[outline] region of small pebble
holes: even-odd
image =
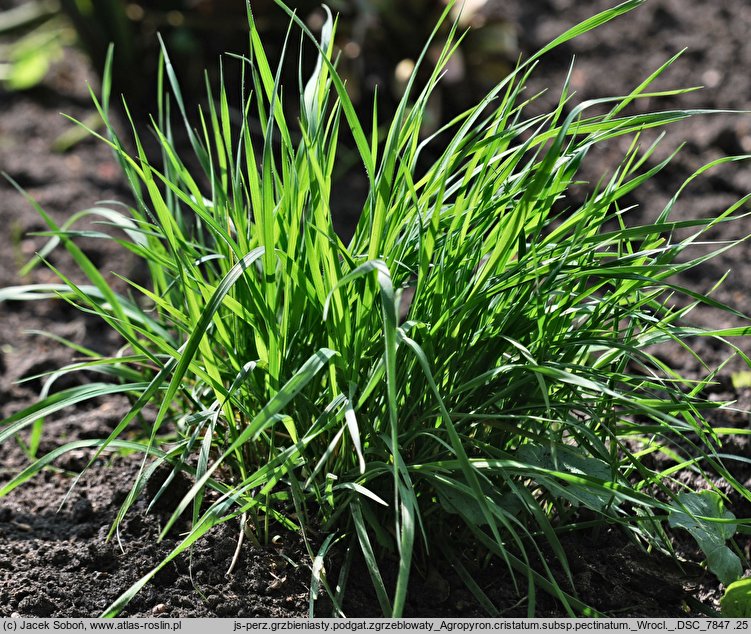
[[[267,585],[267,590],[271,591],[276,590],[282,587],[286,580],[286,575],[285,577],[277,578]]]
[[[711,69],[702,74],[702,81],[704,85],[708,88],[713,88],[717,87],[720,83],[722,79],[722,75],[717,69]]]
[[[167,611],[167,607],[165,604],[161,603],[159,604],[158,604],[152,608],[152,614],[157,615],[165,613]]]

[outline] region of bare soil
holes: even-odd
[[[0,616],[95,616],[174,547],[178,533],[157,544],[156,536],[171,507],[168,499],[147,515],[146,502],[139,502],[115,540],[106,540],[108,530],[140,464],[137,457],[113,457],[101,462],[82,479],[63,507],[57,508],[89,455],[82,450],[63,457],[50,469],[0,501]],[[660,81],[661,88],[705,84],[704,90],[665,101],[664,108],[748,109],[751,92],[751,8],[745,0],[685,3],[680,0],[651,0],[640,9],[569,44],[539,67],[529,91],[549,89],[540,99],[541,107],[555,103],[574,54],[576,58],[570,81],[577,94],[574,100],[624,94],[686,45],[690,49]],[[90,138],[64,153],[52,151],[55,140],[72,126],[58,112],[82,119],[93,113],[84,81],[95,81],[82,55],[70,50],[41,87],[22,93],[0,92],[0,165],[59,222],[100,200],[131,199],[108,148]],[[126,609],[125,616],[306,616],[310,572],[301,538],[283,533],[273,547],[259,548],[245,543],[235,572],[225,575],[236,546],[237,525],[222,525],[196,546],[190,557],[179,558],[149,583]],[[696,563],[697,555],[688,541],[676,544],[686,562],[680,567],[669,559],[642,551],[616,530],[571,535],[565,543],[581,599],[612,616],[682,616],[715,611],[721,590],[716,580]],[[36,400],[43,383],[38,379],[18,384],[18,380],[71,362],[71,351],[32,331],[47,331],[102,351],[118,344],[95,322],[58,301],[0,305],[0,416],[6,416]],[[656,216],[669,198],[699,166],[722,155],[751,152],[751,116],[715,114],[675,125],[665,139],[663,155],[683,141],[688,142],[671,166],[633,195],[634,216],[644,221]],[[615,3],[608,0],[491,0],[488,8],[516,24],[521,49],[529,53],[580,20]],[[34,210],[6,181],[0,181],[0,286],[55,280],[43,267],[21,280],[18,269],[45,241],[28,233],[46,229]],[[714,216],[750,190],[751,163],[735,163],[708,173],[689,187],[676,206],[676,217]],[[484,614],[452,570],[431,568],[416,576],[407,612],[411,616],[468,616]],[[731,272],[713,297],[751,314],[750,244],[746,241],[681,280],[688,286],[705,292],[727,271]],[[50,450],[63,441],[107,436],[127,404],[114,397],[47,421],[40,451]],[[503,564],[474,567],[475,577],[504,615],[527,615]],[[138,275],[135,264],[106,240],[89,240],[85,248],[102,272]],[[363,570],[354,575],[346,612],[353,616],[377,614],[377,606]],[[749,389],[735,390],[731,374],[744,368],[739,358],[720,369],[716,397],[737,399],[741,408],[751,405]],[[28,462],[22,450],[11,442],[0,447],[0,486]],[[614,144],[589,163],[583,177],[594,185],[626,149]],[[677,348],[663,353],[684,374],[702,371],[696,359]],[[691,314],[696,323],[736,325],[745,322],[699,307]],[[696,344],[709,368],[724,362],[727,352],[707,341]],[[712,235],[715,240],[735,240],[750,232],[747,224],[719,225]],[[724,452],[749,458],[748,435],[729,439]],[[751,486],[751,468],[741,461],[729,461],[732,472],[745,486]],[[722,426],[749,427],[748,415],[738,412],[715,421]],[[738,517],[751,517],[749,503],[732,496],[730,508]],[[555,601],[540,597],[539,615],[563,614]],[[745,535],[737,541],[748,557],[751,542]],[[65,256],[54,254],[53,264],[66,268]],[[338,222],[345,232],[353,220],[343,216]],[[739,345],[751,354],[747,340]],[[643,107],[659,107],[653,99]]]

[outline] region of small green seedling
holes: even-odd
[[[728,586],[721,601],[722,616],[729,618],[747,618],[751,617],[751,578],[746,578],[736,581]]]
[[[702,491],[698,493],[686,492],[679,494],[669,517],[669,526],[673,528],[680,527],[688,531],[696,541],[706,558],[708,567],[724,585],[728,585],[737,580],[743,572],[741,560],[727,545],[728,540],[732,539],[736,531],[735,516],[725,509],[720,495],[713,491]]]

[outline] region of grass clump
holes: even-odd
[[[672,59],[628,95],[570,106],[567,84],[554,112],[525,119],[522,90],[537,58],[562,43],[640,5],[630,0],[573,28],[520,66],[477,105],[426,140],[419,135],[426,105],[459,38],[454,31],[427,85],[419,91],[411,82],[392,121],[363,123],[354,110],[332,59],[333,19],[323,27],[314,76],[298,81],[299,118],[289,117],[289,86],[283,92],[249,13],[250,45],[239,125],[233,117],[226,87],[219,87],[193,129],[166,51],[162,76],[172,86],[152,124],[164,165],[158,170],[144,152],[136,125],[132,156],[110,123],[108,80],[97,108],[138,204],[127,212],[93,210],[124,231],[116,240],[146,262],[149,287],[129,282],[135,300],[115,292],[78,246],[72,224],[60,227],[39,207],[55,241],[68,249],[90,281],[78,286],[58,270],[62,285],[6,288],[3,299],[27,299],[57,294],[101,318],[126,341],[115,357],[92,357],[62,370],[96,372],[105,379],[54,393],[3,422],[0,440],[10,438],[61,408],[114,392],[132,395],[132,408],[106,439],[65,446],[36,461],[0,491],[4,495],[71,447],[132,448],[144,453],[144,464],[117,519],[121,521],[159,464],[193,475],[194,483],[162,530],[165,535],[181,516],[190,516],[191,529],[164,563],[185,551],[214,525],[233,520],[263,543],[273,522],[303,532],[315,526],[326,538],[311,549],[311,604],[323,588],[339,613],[354,552],[364,555],[384,615],[402,615],[412,572],[431,556],[448,560],[491,615],[499,613],[464,566],[455,542],[504,561],[533,615],[537,590],[553,593],[569,613],[593,612],[575,597],[560,533],[614,523],[643,545],[669,551],[668,528],[688,530],[707,554],[709,567],[727,584],[741,575],[741,562],[731,541],[737,527],[719,492],[694,493],[675,478],[684,469],[718,475],[749,500],[751,496],[726,470],[717,453],[720,441],[704,414],[721,405],[701,397],[708,381],[683,378],[653,354],[656,346],[746,334],[745,329],[715,330],[685,326],[685,316],[699,302],[730,310],[672,280],[714,254],[687,257],[688,249],[717,223],[734,220],[745,199],[710,220],[671,220],[675,196],[652,224],[627,225],[626,196],[668,163],[647,164],[657,144],[640,147],[639,134],[699,113],[680,110],[627,114],[632,101],[682,92],[649,93],[649,86]],[[345,132],[353,139],[370,188],[353,238],[345,245],[332,227],[333,175]],[[591,147],[625,135],[634,139],[620,166],[579,204],[561,205]],[[192,175],[174,147],[169,106],[173,103],[184,122],[201,174]],[[326,576],[323,559],[337,540],[347,553],[338,579]],[[124,431],[153,404],[149,437],[124,441]],[[115,615],[158,569],[123,594],[104,614]],[[398,563],[394,588],[385,582],[382,567],[391,555]],[[420,155],[437,146],[438,159],[425,169]],[[555,575],[542,554],[542,543],[557,560]],[[663,471],[650,467],[650,455],[663,455]],[[692,300],[678,308],[677,294]],[[306,28],[290,13],[293,28]]]

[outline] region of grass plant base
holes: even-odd
[[[690,312],[701,305],[742,317],[727,306],[672,281],[710,259],[705,252],[691,260],[690,247],[723,223],[742,218],[745,199],[703,220],[673,220],[674,197],[651,224],[629,224],[628,196],[668,165],[649,160],[657,146],[639,147],[639,133],[710,112],[669,110],[647,113],[628,109],[641,99],[672,98],[687,91],[647,92],[669,61],[626,97],[571,104],[568,82],[552,113],[524,120],[522,87],[535,55],[478,105],[443,130],[445,150],[427,172],[419,167],[421,116],[454,43],[449,42],[426,89],[410,87],[392,123],[360,122],[331,63],[330,22],[323,30],[318,67],[312,78],[300,78],[299,120],[288,116],[289,86],[283,94],[251,22],[251,55],[243,110],[261,124],[262,142],[244,124],[234,128],[224,87],[189,135],[203,175],[193,177],[173,150],[171,125],[188,114],[166,51],[163,78],[174,96],[163,98],[154,125],[165,163],[160,173],[143,151],[134,125],[136,154],[128,155],[109,120],[109,82],[96,104],[108,130],[106,137],[133,189],[136,208],[97,207],[59,222],[28,197],[49,228],[50,242],[23,272],[65,247],[89,281],[78,285],[53,266],[62,283],[8,287],[0,296],[4,301],[61,297],[101,319],[126,342],[117,355],[104,356],[73,341],[68,344],[82,359],[49,376],[40,402],[5,418],[0,439],[9,441],[25,430],[26,453],[41,457],[3,485],[0,495],[14,494],[17,488],[66,453],[95,449],[89,468],[111,451],[145,457],[114,520],[111,537],[122,531],[147,496],[155,506],[176,478],[189,476],[195,481],[160,527],[160,538],[172,540],[170,529],[191,526],[163,560],[103,610],[115,616],[221,525],[241,526],[248,540],[273,544],[271,529],[282,525],[303,537],[310,568],[311,614],[316,594],[327,594],[339,614],[347,598],[330,590],[352,572],[358,550],[364,557],[381,613],[402,616],[419,576],[436,585],[444,578],[424,564],[436,556],[449,562],[475,601],[493,615],[501,609],[476,582],[464,558],[468,547],[470,563],[492,554],[511,580],[528,615],[539,614],[549,594],[570,614],[599,614],[574,590],[579,573],[566,553],[566,533],[622,529],[633,543],[670,553],[670,534],[694,537],[712,572],[726,585],[741,575],[744,559],[732,540],[743,522],[724,508],[727,493],[748,501],[751,494],[724,464],[719,441],[743,430],[708,424],[724,404],[706,396],[715,375],[682,377],[653,354],[654,346],[746,336],[746,327],[704,328],[688,325]],[[125,394],[131,407],[107,438],[76,440],[45,455],[40,450],[46,419],[69,406]],[[347,126],[371,188],[352,241],[346,246],[334,233],[330,211],[340,127]],[[116,291],[75,241],[112,235],[77,229],[87,217],[117,227],[118,244],[144,260],[152,276],[148,287],[130,283],[137,300]],[[624,137],[633,140],[620,165],[579,204],[560,207],[592,145]],[[557,38],[543,53],[642,4],[635,0],[599,15]],[[55,380],[83,371],[98,379],[56,391]],[[323,564],[332,552],[348,548],[337,581]],[[694,493],[682,477],[687,470],[700,474],[695,489],[717,484],[719,489]],[[153,491],[153,477],[167,466],[175,471]],[[468,537],[465,549],[446,538],[460,530]],[[742,157],[715,160],[689,178]],[[144,436],[126,435],[138,421],[147,423]],[[588,116],[590,106],[611,108],[605,115]],[[395,575],[382,564],[398,555]],[[409,289],[415,296],[399,319]],[[715,244],[716,255],[731,245]]]

